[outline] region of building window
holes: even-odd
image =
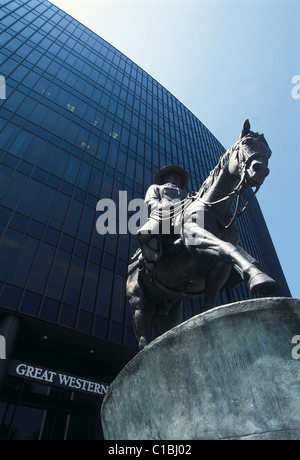
[[[115,132],[111,131],[109,135],[110,135],[110,137],[114,138],[112,139],[117,139],[118,138],[118,134]]]
[[[72,112],[72,114],[75,110],[75,106],[71,105],[72,104],[67,104],[67,106],[66,106],[68,110]]]

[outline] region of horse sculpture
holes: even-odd
[[[246,119],[239,140],[226,151],[197,194],[188,197],[176,206],[172,215],[180,229],[180,233],[167,248],[158,262],[149,270],[140,249],[133,258],[129,266],[127,285],[127,295],[133,312],[135,333],[141,349],[151,342],[153,329],[157,337],[182,322],[184,299],[199,297],[204,294],[205,309],[215,308],[218,294],[228,280],[232,270],[238,275],[240,280],[248,283],[251,294],[269,295],[278,290],[278,285],[274,280],[260,270],[258,262],[238,246],[240,234],[235,221],[238,216],[241,198],[245,191],[255,187],[255,195],[269,173],[268,164],[271,152],[263,134],[251,132],[250,123]],[[232,217],[232,207],[236,208]]]

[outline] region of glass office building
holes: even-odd
[[[119,191],[127,191],[128,200],[143,197],[154,176],[162,166],[172,163],[180,165],[190,173],[190,190],[197,190],[225,150],[213,135],[192,113],[161,85],[124,55],[90,30],[46,0],[2,0],[0,8],[0,75],[5,78],[6,91],[0,93],[0,175],[1,199],[0,334],[6,338],[6,360],[0,360],[0,439],[102,439],[99,409],[108,386],[122,368],[138,352],[133,330],[131,312],[126,300],[125,287],[128,260],[137,248],[135,238],[127,234],[101,235],[96,231],[97,201],[108,197],[119,204]],[[240,221],[243,247],[261,262],[264,270],[279,282],[281,290],[277,295],[290,296],[289,290],[258,204],[255,199]],[[220,295],[219,304],[251,297],[245,285],[236,290],[225,288]],[[200,299],[186,302],[185,319],[203,311]]]

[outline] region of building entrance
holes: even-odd
[[[8,376],[1,391],[0,408],[0,440],[99,440],[103,439],[100,417],[100,409],[103,399],[97,396],[41,384],[14,377]]]

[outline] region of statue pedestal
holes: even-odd
[[[300,300],[288,298],[267,298],[243,301],[223,306],[194,317],[160,337],[139,353],[122,371],[110,387],[102,406],[101,414],[105,439],[110,440],[165,440],[278,439],[300,439],[300,360],[293,359],[299,355],[296,338],[292,344],[293,337],[300,334]]]

